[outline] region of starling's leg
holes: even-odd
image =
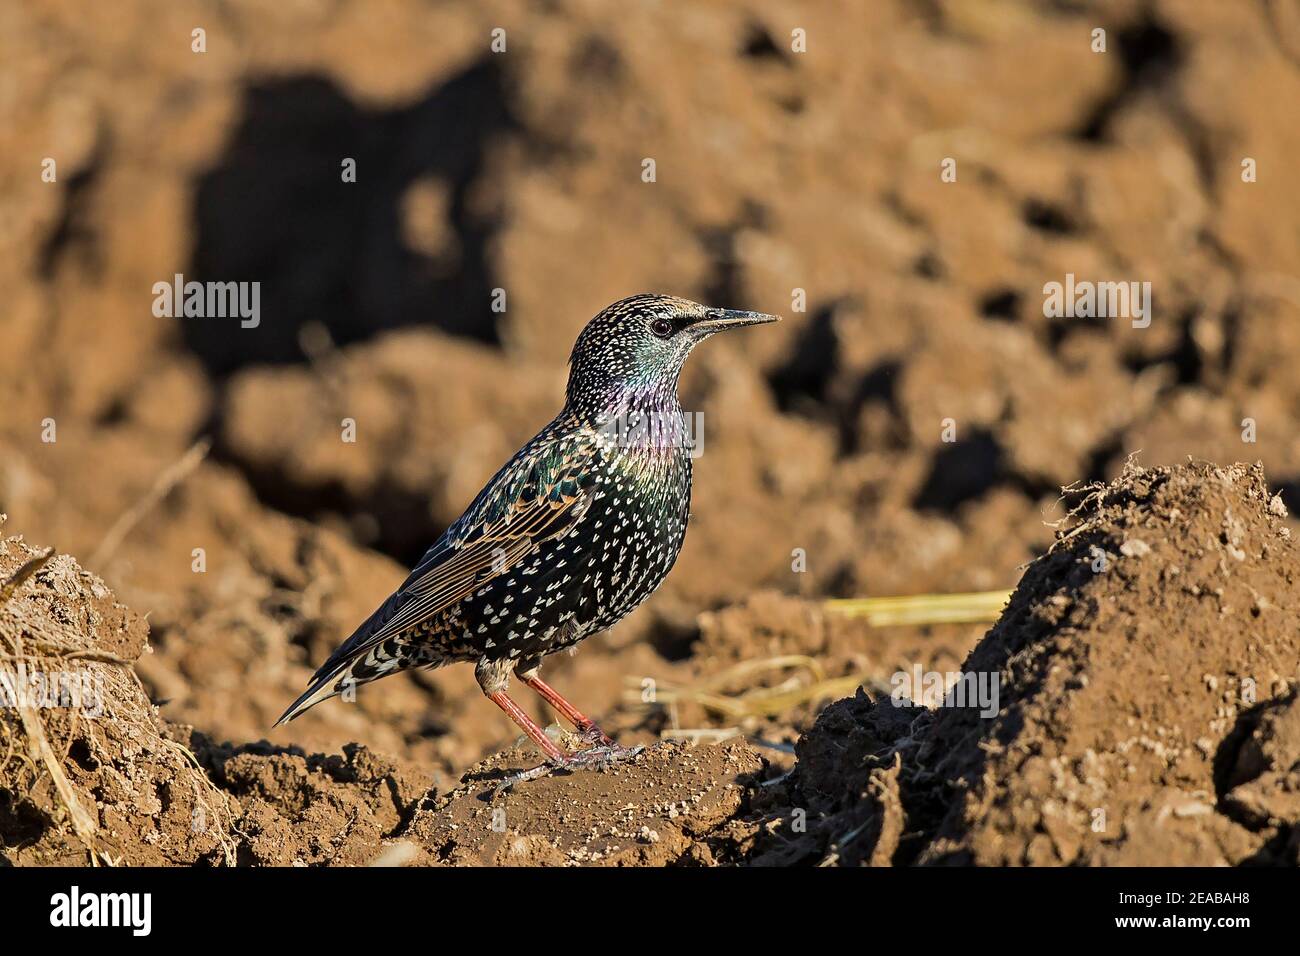
[[[502,690],[485,695],[503,710],[546,755],[551,762],[562,765],[568,761],[568,756],[555,745],[545,732]]]
[[[594,721],[587,717],[539,677],[536,670],[517,674],[522,681],[533,689],[549,704],[574,726],[580,735],[595,745],[607,747],[614,745],[614,740],[604,733]]]
[[[544,731],[505,693],[510,662],[484,658],[477,664],[475,674],[485,695],[505,712],[547,755],[547,764],[507,777],[498,788],[498,792],[522,781],[536,779],[549,773],[557,767],[572,769],[598,767],[639,754],[645,748],[639,747],[625,749],[613,744],[599,744],[575,754],[567,754],[548,738]],[[566,718],[570,712],[593,728],[595,726],[565,700]],[[564,700],[547,687],[558,701]],[[535,678],[535,668],[528,674]]]
[[[506,694],[513,663],[508,660],[481,658],[475,668],[475,676],[485,696],[499,707],[545,753],[550,763],[554,765],[563,765],[569,756],[558,747],[515,701]]]

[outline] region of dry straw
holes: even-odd
[[[139,730],[143,748],[156,755],[169,754],[179,784],[181,767],[188,765],[195,806],[213,821],[212,835],[226,865],[234,864],[233,815],[228,798],[217,789],[187,747],[161,735],[147,694],[129,661],[113,654],[84,646],[87,637],[36,608],[17,600],[27,583],[46,566],[56,575],[85,574],[70,557],[59,556],[51,549],[31,555],[0,584],[0,674],[16,692],[19,688],[18,663],[53,672],[70,659],[81,659],[106,679],[105,719],[125,723]],[[115,865],[119,862],[97,846],[100,829],[95,812],[85,804],[66,772],[68,750],[80,732],[97,761],[112,762],[112,756],[101,751],[94,720],[84,723],[78,708],[69,708],[66,716],[47,725],[40,711],[20,693],[15,695],[18,721],[13,729],[0,718],[0,729],[5,733],[0,778],[19,792],[30,791],[43,771],[51,779],[64,818],[87,851],[91,865]],[[14,761],[27,767],[33,779],[20,786],[9,771]],[[26,746],[16,748],[15,729]],[[10,538],[3,544],[11,548],[18,539]]]

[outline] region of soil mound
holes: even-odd
[[[6,758],[0,762],[0,860],[16,865],[108,865],[365,863],[379,853],[381,841],[405,821],[427,785],[417,772],[352,744],[342,756],[311,756],[262,743],[243,747],[217,746],[203,734],[161,718],[135,672],[136,660],[151,653],[145,620],[116,601],[103,582],[66,555],[48,555],[13,537],[0,541],[0,654],[0,734]]]
[[[764,763],[744,742],[733,740],[714,746],[690,748],[681,743],[661,744],[628,761],[598,771],[554,775],[497,791],[504,776],[537,763],[535,754],[510,752],[492,757],[470,770],[460,786],[414,819],[408,835],[426,847],[432,861],[457,865],[718,865],[738,862],[755,829],[740,820],[750,790]]]
[[[1193,463],[1178,467],[1128,468],[1115,483],[1080,489],[1078,506],[1050,552],[1030,565],[1001,619],[969,656],[961,671],[995,678],[1000,699],[996,717],[982,717],[979,706],[963,706],[953,693],[934,711],[895,707],[862,694],[828,708],[798,746],[799,766],[759,810],[778,825],[757,858],[761,863],[820,857],[842,862],[1121,865],[1297,862],[1296,680],[1300,646],[1300,568],[1281,499],[1269,493],[1259,466]],[[791,828],[800,809],[810,821],[805,834]]]

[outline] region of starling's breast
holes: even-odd
[[[593,520],[583,520],[574,536],[590,542],[582,597],[593,614],[587,634],[606,629],[636,607],[656,589],[673,566],[682,547],[689,514],[691,486],[691,458],[683,451],[634,449],[610,457],[603,495],[593,502],[592,512],[601,511]]]
[[[691,459],[682,449],[622,449],[607,445],[595,457],[591,502],[581,520],[563,537],[543,542],[533,553],[459,605],[457,630],[485,656],[529,660],[570,645],[617,622],[650,595],[672,568],[684,540],[690,504]]]

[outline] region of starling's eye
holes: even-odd
[[[651,323],[650,328],[655,335],[662,338],[667,338],[672,334],[673,328],[672,323],[666,319],[660,318]]]

